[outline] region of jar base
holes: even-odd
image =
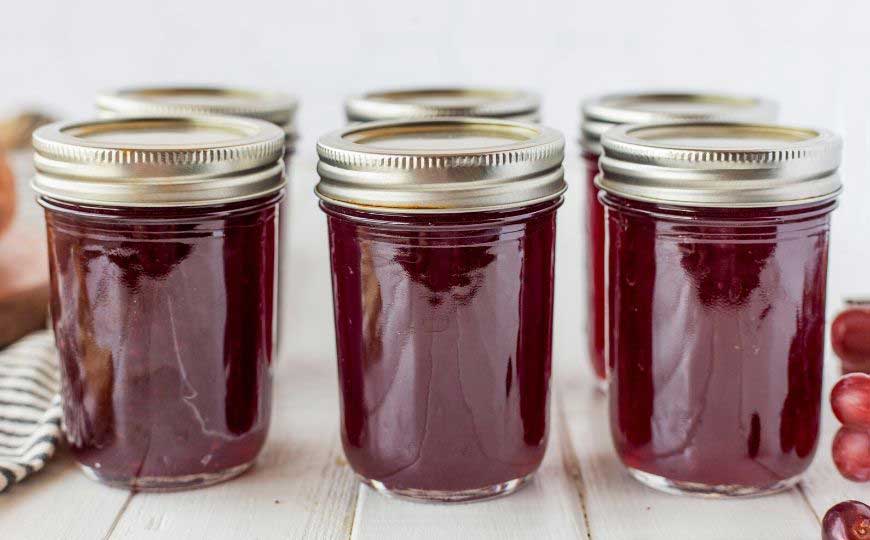
[[[252,461],[217,473],[208,473],[175,477],[140,477],[123,480],[111,479],[102,475],[99,469],[80,464],[79,466],[87,477],[103,484],[111,487],[139,492],[165,492],[180,491],[205,487],[226,481],[242,474],[252,467],[255,462]]]
[[[388,497],[424,503],[463,503],[481,501],[506,496],[515,492],[525,485],[534,475],[530,475],[485,487],[459,491],[429,490],[406,488],[391,488],[378,481],[360,477],[361,481],[379,493]]]
[[[708,498],[728,498],[753,497],[769,495],[784,491],[791,488],[799,482],[801,474],[766,486],[750,486],[739,484],[707,484],[672,480],[664,477],[628,467],[628,471],[632,477],[642,484],[658,491],[676,495],[684,495]]]

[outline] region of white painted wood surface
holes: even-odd
[[[714,501],[665,495],[646,489],[626,476],[612,451],[603,396],[595,390],[583,356],[582,265],[581,178],[577,160],[570,156],[567,164],[572,193],[559,215],[554,387],[550,449],[534,481],[515,495],[487,502],[453,506],[423,505],[385,498],[356,482],[342,455],[338,433],[338,408],[327,245],[324,222],[311,191],[316,180],[311,152],[304,152],[295,159],[291,198],[291,257],[286,281],[288,289],[284,321],[286,352],[276,365],[276,410],[268,444],[255,469],[236,480],[202,490],[168,494],[131,494],[96,484],[79,474],[67,452],[61,451],[42,473],[0,498],[0,538],[5,539],[230,539],[310,538],[315,539],[468,538],[565,538],[594,539],[816,540],[819,536],[819,519],[833,503],[850,498],[870,500],[870,484],[848,483],[837,474],[830,459],[830,443],[837,426],[827,406],[822,440],[815,463],[800,487],[772,497],[731,501]],[[829,370],[828,388],[834,376]]]

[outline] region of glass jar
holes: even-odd
[[[870,374],[870,297],[846,298],[844,307],[834,319],[831,325],[831,344],[834,352],[841,362],[841,370],[843,374],[858,372]]]
[[[278,213],[283,189],[283,131],[264,121],[215,116],[207,117],[157,117],[59,123],[39,129],[34,136],[36,174],[33,183],[46,217],[51,285],[51,315],[60,362],[64,426],[73,456],[89,476],[111,485],[138,490],[168,490],[208,485],[236,476],[251,466],[266,439],[271,407]]]
[[[506,121],[469,118],[360,124],[323,137],[318,144],[320,182],[317,189],[329,228],[342,419],[342,440],[347,459],[359,477],[380,492],[417,499],[446,502],[478,499],[511,493],[529,479],[540,464],[546,448],[552,348],[555,216],[566,187],[562,173],[563,139],[557,132],[540,126]]]
[[[346,99],[345,106],[346,117],[349,122],[359,122],[446,117],[480,117],[511,120],[523,122],[539,122],[540,98],[535,94],[526,91],[486,88],[422,88],[372,92]]]
[[[95,101],[102,117],[125,115],[229,115],[264,120],[274,124],[285,132],[285,151],[284,155],[285,175],[289,182],[291,161],[298,137],[295,125],[295,117],[299,101],[293,96],[276,92],[269,92],[238,88],[206,86],[153,86],[122,88],[100,94]],[[283,336],[285,331],[282,324],[285,292],[284,275],[289,265],[287,245],[290,233],[289,215],[290,197],[286,196],[280,201],[279,224],[279,242],[286,248],[279,251],[277,344],[278,349],[283,351]]]
[[[694,123],[619,127],[604,134],[599,185],[606,218],[607,346],[611,429],[617,453],[633,476],[649,486],[670,492],[730,496],[771,493],[792,486],[810,464],[818,442],[821,405],[829,219],[842,185],[837,174],[841,146],[838,137],[823,131],[754,124]]]
[[[776,106],[772,102],[752,97],[718,94],[678,93],[639,93],[635,94],[609,94],[595,97],[584,102],[582,106],[581,145],[586,174],[586,199],[585,210],[586,226],[586,257],[587,351],[594,372],[601,382],[607,377],[604,355],[605,343],[605,284],[604,255],[605,251],[604,210],[598,200],[598,190],[594,182],[599,170],[598,164],[601,147],[600,141],[603,133],[616,125],[686,121],[744,121],[759,122],[776,120]]]
[[[289,169],[289,158],[294,153],[297,136],[295,125],[295,116],[298,105],[297,99],[291,95],[275,92],[267,92],[238,88],[203,86],[154,86],[116,89],[99,95],[95,101],[102,117],[116,117],[120,115],[171,115],[175,116],[194,115],[227,115],[263,120],[274,124],[284,131],[286,144],[285,165]]]

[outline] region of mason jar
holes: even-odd
[[[796,483],[812,461],[819,440],[830,214],[842,189],[838,174],[841,140],[827,131],[773,125],[705,122],[617,127],[603,135],[599,197],[605,208],[609,398],[611,430],[617,453],[633,476],[649,486],[670,492],[722,496],[756,495],[780,491]]]
[[[294,96],[282,93],[231,87],[207,86],[146,86],[115,89],[98,95],[96,103],[102,117],[109,117],[123,115],[230,115],[263,120],[274,124],[285,132],[285,148],[284,161],[286,179],[290,179],[291,159],[295,152],[298,137],[295,121],[298,102]],[[289,254],[290,220],[289,216],[290,196],[285,196],[281,202],[279,237],[284,248],[280,252],[278,279],[278,347],[283,353],[284,343],[282,337],[286,332],[283,327],[285,290],[284,277],[289,266]]]
[[[110,485],[138,490],[168,490],[208,485],[236,476],[250,467],[264,444],[270,419],[275,321],[275,290],[279,207],[285,184],[283,169],[284,131],[267,122],[232,117],[135,117],[51,124],[36,131],[33,138],[36,173],[33,184],[46,218],[51,290],[50,312],[60,361],[64,427],[72,454],[88,475]]]
[[[776,106],[773,102],[757,98],[736,95],[705,93],[650,93],[601,94],[582,103],[581,146],[583,163],[586,173],[586,202],[585,206],[586,232],[586,316],[587,354],[594,372],[601,382],[606,378],[604,351],[606,340],[604,314],[605,309],[604,232],[604,211],[597,197],[598,189],[593,182],[599,170],[598,163],[601,152],[601,135],[616,125],[689,121],[771,121],[776,119]]]
[[[466,501],[511,493],[529,479],[541,463],[547,445],[552,342],[556,213],[566,187],[563,177],[563,138],[557,131],[536,125],[499,120],[458,118],[359,124],[321,137],[318,144],[320,182],[316,189],[328,222],[341,405],[341,434],[347,460],[361,480],[383,493],[430,501]]]
[[[540,98],[535,94],[527,91],[490,88],[448,87],[446,88],[430,88],[404,89],[372,92],[351,97],[345,101],[345,111],[348,122],[359,122],[433,118],[438,117],[480,117],[528,122],[539,122]]]

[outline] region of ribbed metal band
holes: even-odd
[[[842,189],[838,173],[841,156],[841,141],[838,136],[823,130],[760,124],[694,122],[686,123],[630,125],[613,128],[602,137],[603,154],[599,161],[601,172],[595,183],[606,192],[630,199],[683,206],[732,207],[781,206],[818,202],[836,197]]]
[[[212,115],[196,117],[136,117],[55,123],[38,129],[33,136],[35,174],[32,185],[37,193],[54,199],[83,204],[118,206],[183,206],[219,204],[260,197],[284,187],[283,169],[284,133],[276,126],[261,120]],[[171,142],[179,133],[183,134],[184,141]],[[217,142],[213,138],[215,133],[222,135]]]
[[[386,212],[415,213],[466,212],[518,207],[559,197],[566,189],[563,171],[564,139],[557,131],[538,125],[499,120],[464,118],[370,123],[353,126],[325,135],[318,143],[320,183],[316,187],[316,194],[326,202],[343,206]],[[400,140],[433,133],[452,140],[452,144],[444,147],[429,145],[425,147],[390,148],[366,140],[372,138]],[[467,135],[481,133],[495,138],[504,137],[504,142],[482,146],[472,136],[469,148],[457,146],[456,141]]]

